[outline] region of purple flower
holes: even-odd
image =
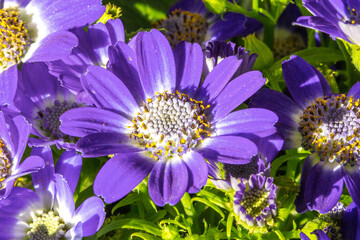
[[[30,133],[31,127],[25,119],[25,118],[14,112],[5,108],[0,108],[0,199],[5,198],[9,195],[13,188],[16,178],[39,170],[44,167],[44,161],[37,157],[30,157],[26,159],[21,163],[20,162],[27,143],[28,138]]]
[[[209,169],[209,174],[212,178],[210,179],[214,185],[221,189],[226,190],[231,190],[234,183],[238,181],[239,178],[244,179],[249,179],[252,174],[258,174],[258,173],[267,177],[270,177],[270,163],[275,157],[281,149],[284,142],[280,134],[276,133],[272,135],[264,138],[260,138],[256,136],[249,137],[257,145],[258,149],[258,154],[252,158],[248,164],[237,165],[231,164],[223,164],[215,162],[210,162]]]
[[[318,240],[331,240],[335,239],[344,240],[352,240],[360,238],[360,212],[358,206],[357,208],[353,201],[346,209],[339,209],[334,217],[334,211],[332,211],[332,214],[327,218],[331,218],[326,222],[330,223],[323,229],[318,229],[314,230],[311,234],[315,234]],[[301,231],[300,236],[301,240],[311,240],[308,236]]]
[[[2,239],[80,239],[84,237],[92,235],[97,232],[103,223],[105,217],[104,206],[103,202],[97,197],[91,197],[86,200],[75,210],[75,204],[73,198],[73,193],[80,175],[81,165],[81,156],[72,151],[64,152],[60,157],[56,166],[56,174],[54,168],[51,150],[48,146],[44,148],[33,148],[31,155],[40,157],[46,161],[46,167],[38,172],[32,174],[32,179],[34,184],[35,192],[29,189],[16,187],[9,197],[0,201],[0,233]],[[65,173],[65,175],[57,174],[59,173]]]
[[[278,117],[272,112],[262,109],[248,109],[230,113],[236,107],[258,90],[266,82],[259,71],[251,71],[227,83],[242,63],[234,56],[227,58],[217,65],[200,85],[203,62],[202,48],[198,45],[182,42],[172,51],[169,42],[158,30],[148,32],[139,32],[128,45],[120,41],[113,47],[109,47],[109,71],[98,66],[90,66],[87,73],[80,79],[84,88],[98,108],[86,107],[69,110],[60,117],[61,129],[64,133],[82,138],[77,143],[77,148],[86,157],[105,156],[111,154],[115,154],[101,169],[94,182],[94,193],[103,196],[106,202],[114,202],[127,194],[150,173],[149,182],[149,192],[152,199],[157,205],[176,204],[186,192],[194,193],[207,183],[208,168],[204,158],[234,164],[246,164],[257,152],[257,146],[245,137],[236,136],[241,133],[254,133],[260,135],[268,135],[274,132],[274,124]]]
[[[16,90],[17,80],[17,63],[24,62],[52,61],[67,56],[73,47],[77,45],[78,41],[75,35],[65,30],[75,27],[81,27],[93,22],[99,18],[104,13],[105,9],[100,0],[94,0],[84,1],[78,0],[74,1],[60,0],[29,0],[25,1],[17,0],[2,0],[0,3],[0,11],[2,31],[3,38],[0,39],[1,50],[0,55],[0,105],[11,104]]]
[[[359,28],[360,20],[359,16],[360,10],[360,5],[358,0],[350,0],[346,1],[342,0],[338,1],[326,0],[303,0],[304,6],[315,16],[305,16],[298,18],[296,24],[302,26],[314,29],[328,34],[334,38],[341,38],[351,43],[358,45],[360,45],[360,39]]]
[[[257,54],[252,54],[250,57],[250,52],[245,50],[245,48],[239,46],[236,53],[235,49],[235,43],[229,42],[215,41],[211,41],[206,44],[206,47],[204,53],[205,59],[204,66],[203,75],[207,76],[211,72],[215,66],[221,62],[225,58],[231,56],[237,56],[238,59],[242,61],[238,69],[232,78],[235,78],[246,72],[251,71],[257,57]]]
[[[163,28],[167,29],[163,33],[169,41],[172,47],[175,47],[179,42],[184,41],[202,44],[208,41],[224,41],[234,37],[245,36],[256,31],[261,28],[261,23],[254,19],[245,17],[244,15],[237,13],[226,13],[221,18],[210,13],[205,7],[204,3],[200,0],[180,0],[170,8],[167,18],[153,23],[153,26],[158,29]]]
[[[277,190],[277,186],[273,182],[273,178],[264,176],[260,174],[256,174],[250,176],[249,180],[241,179],[239,184],[234,188],[235,190],[234,201],[233,206],[235,214],[239,217],[239,223],[244,226],[257,226],[261,228],[266,226],[267,222],[277,215],[277,207],[276,202]]]
[[[80,77],[86,72],[88,66],[93,65],[100,66],[105,68],[109,58],[108,53],[108,47],[115,44],[118,40],[124,42],[125,40],[124,28],[120,19],[110,20],[104,25],[103,23],[99,23],[89,26],[86,32],[83,28],[77,28],[70,30],[79,39],[79,43],[77,47],[73,48],[69,56],[56,61],[48,62],[49,68],[49,72],[53,75],[57,77],[63,86],[77,93],[80,99],[84,99],[85,96],[82,96],[83,88],[80,81]]]
[[[254,107],[262,107],[274,111],[279,117],[278,130],[285,138],[284,149],[303,147],[312,153],[305,161],[302,171],[300,185],[300,191],[295,202],[298,212],[303,212],[308,209],[317,210],[321,213],[325,213],[331,210],[339,200],[342,193],[344,181],[355,203],[360,207],[360,191],[357,183],[360,179],[359,158],[359,146],[360,142],[358,130],[360,111],[360,83],[355,84],[345,96],[332,93],[329,85],[323,76],[313,67],[301,58],[293,55],[290,60],[284,61],[282,65],[284,77],[287,87],[293,99],[273,90],[265,89],[254,96],[251,100],[249,106]]]
[[[26,63],[22,65],[22,70],[18,72],[19,79],[17,92],[13,103],[32,125],[32,132],[30,132],[39,138],[29,138],[29,146],[47,146],[55,144],[59,148],[64,148],[71,149],[75,146],[73,137],[66,135],[59,131],[60,122],[59,118],[61,114],[70,109],[82,106],[82,104],[77,103],[76,96],[67,89],[61,86],[57,79],[48,73],[48,66],[44,63]]]

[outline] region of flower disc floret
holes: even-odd
[[[71,102],[71,103],[66,101],[60,102],[59,100],[55,100],[52,106],[46,107],[43,111],[39,111],[38,114],[37,118],[39,122],[40,127],[44,132],[46,136],[51,138],[52,139],[57,139],[64,138],[65,140],[69,140],[70,136],[68,136],[62,133],[59,129],[60,123],[61,125],[59,118],[63,113],[71,109],[79,107],[79,105],[75,102]]]
[[[58,214],[53,211],[47,211],[49,212],[34,213],[32,217],[32,221],[29,225],[30,229],[28,230],[27,235],[28,239],[33,240],[54,240],[63,239],[68,228],[64,223],[64,221]]]
[[[360,138],[359,140],[360,107],[359,109],[360,100],[343,95],[334,95],[330,97],[319,97],[309,106],[305,110],[301,118],[299,125],[299,130],[302,136],[302,146],[306,149],[318,153],[321,159],[345,164],[350,163],[351,165],[358,161],[359,156]]]
[[[0,17],[1,21],[0,28],[0,67],[4,70],[13,65],[19,63],[23,55],[25,54],[31,43],[31,39],[26,26],[24,22],[20,19],[19,14],[19,8],[7,8],[5,9],[0,9]]]
[[[1,138],[0,140],[0,189],[2,189],[2,183],[10,174],[11,176],[11,169],[12,163],[10,153],[7,148],[5,144]]]
[[[197,101],[191,98],[186,94],[178,93],[167,93],[166,91],[163,93],[156,93],[153,98],[149,98],[144,103],[136,117],[133,118],[133,123],[131,137],[137,140],[140,145],[145,147],[157,161],[160,157],[171,157],[176,154],[180,156],[192,149],[202,142],[204,138],[210,135],[209,129],[210,125],[204,112],[209,106],[205,107],[201,101]]]
[[[185,41],[193,43],[201,43],[204,41],[207,31],[207,26],[205,18],[201,15],[197,13],[193,13],[188,11],[183,11],[179,9],[176,9],[169,14],[166,19],[157,21],[153,25],[155,28],[160,29],[164,28],[167,30],[162,32],[169,41],[171,46],[174,47],[181,41]]]

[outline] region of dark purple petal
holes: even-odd
[[[338,163],[320,162],[313,166],[310,170],[306,178],[305,185],[305,201],[307,205],[310,210],[316,210],[321,213],[325,213],[331,210],[336,204],[339,200],[343,189],[343,173]]]
[[[203,15],[208,12],[202,0],[180,0],[172,6],[170,8],[168,13],[170,13],[176,9],[180,9],[184,11],[189,11],[193,13],[198,13]]]
[[[82,164],[82,157],[74,151],[64,151],[66,152],[62,153],[57,162],[55,168],[55,172],[62,175],[67,182],[73,194],[74,192],[80,176]]]
[[[360,99],[360,82],[358,82],[354,84],[349,91],[347,95],[348,96],[352,96],[357,99]]]
[[[138,33],[133,45],[137,58],[139,73],[143,88],[146,96],[149,97],[154,97],[155,92],[174,91],[176,84],[176,76],[175,63],[173,53],[169,43],[165,36],[154,28],[151,32],[142,32]]]
[[[56,193],[55,196],[54,209],[57,209],[58,212],[60,217],[64,219],[65,222],[70,222],[73,216],[75,209],[75,205],[73,197],[73,195],[69,186],[64,178],[59,174],[55,174],[54,176]]]
[[[284,140],[279,133],[276,133],[268,137],[260,138],[256,144],[258,146],[258,150],[261,156],[265,158],[267,162],[271,162],[276,156],[282,148],[284,141]]]
[[[360,167],[358,163],[355,163],[354,166],[351,166],[345,167],[346,174],[345,175],[345,183],[350,195],[357,206],[360,207],[360,188],[359,184],[360,178]]]
[[[13,103],[14,97],[16,92],[18,79],[18,74],[17,65],[15,65],[0,73],[0,106],[5,105],[12,105]]]
[[[119,42],[114,46],[110,46],[108,49],[109,60],[108,65],[108,69],[114,73],[125,85],[133,95],[136,100],[138,104],[141,104],[144,99],[146,98],[143,91],[139,75],[138,70],[135,52],[125,43]]]
[[[199,44],[193,44],[183,41],[178,44],[174,49],[174,54],[176,69],[176,89],[183,93],[187,94],[191,97],[193,97],[199,85],[201,78],[202,69],[203,63],[203,57],[202,50]]]
[[[131,126],[132,124],[129,120],[116,113],[109,111],[105,109],[101,109],[92,107],[83,107],[69,110],[63,114],[59,118],[61,122],[60,129],[64,133],[72,136],[83,137],[89,134],[102,132],[119,133],[124,133],[126,129],[126,126]]]
[[[70,54],[72,49],[78,44],[78,40],[75,35],[70,32],[66,31],[59,31],[49,35],[45,38],[41,40],[38,47],[32,55],[28,61],[31,62],[54,61],[66,57]]]
[[[183,155],[182,159],[187,167],[189,175],[188,189],[187,192],[191,193],[195,193],[199,191],[206,184],[208,176],[208,167],[206,162],[202,155],[195,151],[191,151],[184,155]]]
[[[340,231],[344,240],[356,239],[360,239],[360,213],[359,209],[353,201],[346,209],[344,213],[342,218],[341,223]]]
[[[106,162],[99,172],[94,182],[94,193],[99,196],[103,197],[105,202],[108,203],[114,202],[122,198],[137,186],[150,172],[154,166],[154,162],[150,159],[140,153],[121,153],[116,155]]]
[[[224,163],[235,164],[245,164],[250,162],[252,156],[255,156],[257,153],[257,147],[254,143],[247,139],[242,137],[236,136],[217,136],[212,138],[205,140],[197,151],[202,154],[204,158],[214,161],[219,161]]]
[[[10,127],[8,122],[7,122],[5,117],[8,117],[5,115],[7,114],[2,111],[0,111],[0,134],[1,138],[7,146],[10,151],[14,153],[16,152],[16,149],[13,142],[14,141],[16,141],[17,135],[18,137],[18,133],[16,130],[15,133],[16,134],[14,137],[11,135],[10,137],[10,133],[9,129],[11,126]],[[18,161],[20,161],[19,158]],[[14,140],[13,139],[11,138],[14,138]],[[13,124],[12,125],[13,127]]]
[[[34,147],[31,152],[31,156],[37,156],[42,158],[45,163],[45,167],[40,171],[33,173],[32,174],[32,178],[35,190],[38,192],[38,191],[43,192],[48,192],[50,183],[54,180],[54,173],[55,173],[54,169],[53,156],[50,147]],[[52,191],[51,194],[53,193]]]
[[[165,158],[158,161],[152,170],[150,174],[148,186],[150,196],[154,203],[159,206],[163,206],[167,203],[174,205],[179,202],[184,194],[188,187],[188,183],[189,179],[187,167],[183,161],[179,157],[175,157],[170,159]]]
[[[210,105],[216,97],[220,94],[232,77],[237,70],[243,60],[238,60],[236,56],[231,56],[226,58],[217,65],[215,67],[207,76],[198,91],[195,97],[196,100],[202,100]]]
[[[88,93],[91,97],[94,103],[100,108],[105,108],[110,110],[119,111],[126,116],[129,115],[132,117],[139,109],[138,105],[133,95],[138,93],[131,93],[127,87],[111,72],[101,67],[95,66],[89,66],[86,74],[81,78],[81,82],[84,88]]]
[[[94,196],[87,199],[78,207],[75,213],[75,215],[73,219],[74,222],[82,222],[83,235],[84,237],[93,235],[94,234],[99,230],[103,223],[105,218],[104,204],[100,198]]]
[[[143,150],[143,148],[138,147],[134,145],[131,145],[131,140],[128,135],[121,134],[117,133],[93,133],[95,134],[90,134],[82,138],[77,142],[76,147],[81,152],[84,157],[93,157],[104,156],[112,154],[121,153],[138,152]]]
[[[61,0],[44,1],[42,0],[32,0],[26,8],[34,8],[38,11],[37,14],[39,14],[46,27],[48,31],[53,32],[69,29],[75,27],[82,27],[86,25],[90,24],[96,21],[105,11],[105,6],[102,6],[100,0],[86,0],[88,1],[77,0],[71,1],[69,6],[69,2]]]
[[[289,91],[297,104],[304,109],[313,101],[317,98],[324,96],[324,92],[322,87],[322,83],[320,80],[313,67],[300,57],[293,55],[290,59],[283,62],[282,65],[284,78]]]
[[[245,36],[247,36],[242,33],[246,31],[245,25],[246,21],[247,18],[243,15],[238,13],[225,13],[224,16],[215,21],[209,28],[208,31],[210,34],[210,40],[215,41],[213,40],[224,41],[234,37]]]
[[[300,239],[303,240],[310,240],[310,239],[307,235],[302,232],[300,234]]]
[[[276,114],[266,109],[254,108],[250,108],[233,112],[228,115],[220,120],[216,122],[215,129],[216,135],[236,135],[240,133],[255,133],[260,136],[264,137],[269,135],[276,130],[274,126],[278,119]]]

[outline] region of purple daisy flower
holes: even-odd
[[[48,62],[49,70],[50,74],[56,76],[61,83],[61,85],[75,92],[78,96],[79,100],[83,100],[86,96],[82,96],[83,88],[80,81],[80,77],[86,72],[88,66],[93,65],[100,66],[105,68],[109,58],[108,55],[108,47],[119,41],[125,42],[125,37],[123,25],[120,19],[106,21],[107,24],[99,23],[89,26],[86,32],[83,28],[77,28],[70,30],[79,39],[79,43],[77,47],[73,48],[69,56],[56,61]]]
[[[318,240],[352,240],[360,238],[360,212],[358,208],[353,201],[346,209],[341,209],[337,210],[335,216],[329,216],[331,223],[322,230],[320,229],[315,230],[310,234],[315,234]],[[300,236],[301,240],[311,240],[308,236],[301,231]],[[334,215],[334,213],[331,214]]]
[[[172,47],[175,47],[179,42],[184,41],[202,44],[208,41],[224,41],[234,37],[238,37],[245,36],[256,31],[261,28],[262,25],[257,20],[250,18],[238,13],[225,13],[223,17],[215,16],[207,10],[204,4],[201,0],[180,0],[170,8],[167,18],[153,23],[153,26],[158,29],[163,28],[167,29],[163,33],[169,41]]]
[[[18,74],[19,78],[18,87],[14,101],[15,106],[26,118],[32,125],[32,132],[30,132],[39,138],[29,138],[29,146],[47,146],[55,144],[59,148],[64,148],[71,149],[75,146],[73,137],[66,135],[59,131],[60,122],[59,118],[61,114],[70,109],[82,106],[83,105],[76,102],[76,95],[60,85],[59,81],[53,76],[48,73],[48,66],[44,63],[24,63],[22,69]]]
[[[358,0],[347,0],[349,1],[342,0],[338,1],[326,0],[303,0],[303,5],[315,16],[305,16],[298,18],[296,24],[302,26],[314,29],[328,34],[334,38],[341,38],[351,43],[358,45],[360,45],[360,32],[359,34],[360,22],[359,14],[360,12],[360,5]]]
[[[277,186],[273,182],[273,178],[264,176],[260,174],[254,174],[256,175],[251,175],[249,179],[241,179],[239,184],[236,186],[234,186],[235,191],[233,207],[235,213],[239,219],[239,223],[243,225],[253,227],[251,226],[265,227],[268,221],[277,215],[277,204],[276,206]]]
[[[92,235],[98,231],[102,225],[105,217],[104,206],[103,202],[97,197],[91,197],[86,200],[75,210],[75,204],[73,198],[73,193],[80,175],[81,163],[81,156],[72,151],[63,153],[60,157],[56,165],[56,172],[60,172],[65,173],[65,176],[55,173],[51,150],[48,146],[44,148],[34,148],[32,151],[32,156],[38,156],[45,160],[47,166],[36,173],[32,174],[35,192],[29,189],[16,187],[11,194],[7,198],[0,201],[0,232],[2,239],[80,239],[84,237]]]
[[[80,79],[84,88],[98,108],[87,107],[69,110],[60,117],[61,123],[60,128],[64,133],[82,138],[77,142],[77,149],[81,151],[85,157],[91,157],[115,154],[101,169],[94,182],[94,193],[103,196],[106,202],[114,202],[127,194],[150,173],[149,182],[149,192],[153,201],[161,206],[167,203],[176,204],[186,192],[195,193],[206,184],[208,172],[207,164],[204,158],[234,164],[246,164],[257,152],[257,146],[245,137],[236,136],[241,133],[254,133],[260,135],[274,132],[277,115],[265,109],[248,109],[229,113],[259,89],[266,82],[259,71],[250,71],[228,83],[242,62],[235,56],[223,59],[200,85],[203,62],[202,48],[198,45],[182,42],[172,51],[169,42],[157,29],[150,32],[139,32],[128,45],[119,41],[114,47],[109,47],[109,71],[98,66],[90,66],[87,73]]]
[[[270,177],[270,163],[275,157],[281,149],[284,142],[280,134],[276,133],[272,135],[264,138],[260,138],[256,136],[249,137],[257,146],[258,148],[258,154],[251,159],[250,163],[246,164],[239,165],[227,164],[221,164],[214,162],[210,162],[209,169],[209,174],[212,178],[210,179],[214,185],[221,189],[226,190],[231,190],[234,179],[249,179],[252,174],[257,174],[259,173],[267,177]]]
[[[331,210],[339,200],[343,189],[344,181],[356,205],[360,206],[360,191],[357,183],[360,181],[360,171],[359,152],[360,142],[358,130],[360,122],[360,111],[359,107],[360,101],[360,83],[355,84],[346,95],[333,94],[328,83],[321,73],[298,56],[292,56],[290,60],[284,61],[282,65],[284,78],[292,99],[276,91],[268,89],[262,90],[251,99],[249,106],[254,107],[262,107],[274,111],[279,117],[278,130],[285,138],[284,149],[303,147],[312,153],[305,161],[302,171],[300,185],[300,191],[295,202],[298,212],[303,212],[308,209],[317,210],[321,213],[325,213]]]
[[[100,0],[94,0],[84,1],[78,0],[74,1],[56,0],[29,0],[25,1],[17,0],[0,0],[1,33],[4,37],[0,39],[1,48],[0,53],[0,105],[11,104],[16,90],[17,80],[17,69],[16,65],[21,62],[52,61],[67,56],[78,43],[76,36],[66,30],[71,28],[84,26],[95,21],[104,13],[105,9]]]
[[[25,118],[16,113],[2,107],[0,110],[0,199],[7,197],[12,190],[16,179],[17,178],[36,171],[44,167],[44,161],[37,157],[30,157],[26,159],[21,163],[20,162],[27,143],[31,128]]]

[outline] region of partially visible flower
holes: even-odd
[[[243,225],[252,226],[265,227],[269,223],[271,219],[277,215],[277,207],[276,203],[277,191],[277,186],[273,182],[273,178],[264,176],[260,174],[251,175],[249,179],[241,179],[239,184],[235,188],[236,194],[235,192],[233,206],[235,214],[238,216],[240,222],[239,223]]]
[[[214,67],[227,57],[232,56],[236,56],[241,62],[240,66],[236,72],[231,78],[236,78],[242,74],[252,70],[254,64],[257,56],[257,54],[250,55],[250,52],[245,50],[246,49],[242,47],[238,47],[237,52],[235,48],[235,43],[230,42],[216,41],[211,41],[206,44],[206,47],[204,53],[205,60],[204,65],[203,75],[206,76],[214,69]]]
[[[24,152],[30,133],[31,127],[25,119],[25,118],[18,114],[4,108],[0,108],[0,199],[5,198],[10,194],[14,186],[14,184],[17,178],[36,171],[44,167],[44,161],[37,157],[32,157],[26,158],[21,164],[20,162]]]
[[[354,240],[360,238],[360,212],[358,206],[357,208],[353,201],[345,210],[340,203],[340,208],[331,211],[329,215],[327,214],[329,224],[323,229],[317,229],[310,233],[315,234],[318,240]],[[301,240],[311,240],[308,236],[301,231],[300,236]],[[336,205],[337,208],[339,205]]]
[[[257,146],[245,137],[236,136],[241,133],[268,134],[274,133],[277,116],[272,112],[262,109],[247,109],[230,113],[261,87],[266,81],[258,71],[250,71],[229,82],[241,63],[236,56],[228,57],[215,67],[201,84],[203,61],[202,49],[199,45],[182,42],[173,50],[164,35],[156,29],[149,32],[139,32],[128,45],[120,41],[113,47],[108,47],[114,57],[109,60],[109,71],[101,67],[91,66],[81,80],[85,90],[98,108],[89,107],[72,109],[61,115],[61,129],[64,133],[82,138],[77,143],[77,148],[85,156],[103,156],[115,154],[100,170],[94,182],[94,193],[103,196],[106,202],[113,202],[125,196],[150,173],[148,188],[151,198],[157,205],[176,204],[185,192],[196,193],[207,183],[208,169],[205,158],[226,163],[241,164],[248,163],[253,155],[257,153]]]
[[[249,179],[252,174],[258,174],[258,173],[267,177],[270,177],[270,163],[275,157],[281,149],[283,144],[283,140],[281,136],[277,133],[270,136],[262,138],[255,136],[251,137],[252,141],[257,145],[258,149],[258,154],[251,159],[250,163],[239,165],[235,165],[233,164],[210,162],[209,167],[209,174],[212,178],[210,179],[214,185],[221,189],[226,190],[231,190],[233,185],[237,182],[239,178],[244,179]]]
[[[359,128],[360,120],[360,83],[356,83],[347,94],[333,94],[328,83],[321,73],[298,56],[293,56],[282,64],[284,77],[287,87],[293,99],[273,90],[263,89],[251,99],[249,106],[254,107],[262,107],[274,111],[279,117],[278,130],[284,137],[285,141],[284,145],[285,149],[302,147],[312,153],[305,161],[301,174],[300,191],[295,202],[298,212],[304,212],[308,209],[317,210],[321,213],[325,213],[331,210],[339,200],[345,183],[355,203],[360,206],[360,190],[357,184],[360,180],[360,164],[359,160],[360,142]]]
[[[0,4],[1,33],[0,44],[0,88],[5,87],[6,91],[0,91],[0,105],[11,104],[16,90],[17,80],[17,64],[23,62],[52,61],[67,56],[73,47],[77,45],[78,41],[75,35],[65,30],[75,27],[82,27],[97,20],[103,13],[105,9],[100,0],[79,1],[57,0],[31,0],[25,1],[15,0],[2,0]]]
[[[238,13],[227,13],[222,16],[224,17],[215,16],[206,9],[202,0],[180,0],[170,8],[167,18],[153,23],[153,26],[158,29],[167,29],[162,33],[166,36],[172,47],[175,47],[179,42],[184,41],[204,45],[205,42],[218,40],[223,41],[227,40],[233,37],[245,36],[258,30],[262,25],[257,20],[250,18]]]
[[[82,158],[75,152],[64,152],[60,157],[56,167],[61,171],[66,173],[66,170],[70,170],[71,174],[62,175],[55,173],[50,147],[44,148],[34,148],[31,155],[40,157],[44,159],[46,163],[46,167],[38,172],[32,174],[35,192],[29,189],[16,187],[8,198],[0,200],[0,229],[6,229],[6,231],[1,231],[3,239],[81,239],[84,237],[92,235],[98,231],[103,223],[105,217],[104,206],[103,202],[97,197],[91,197],[87,199],[75,210],[75,205],[73,197],[73,193],[80,175],[77,167]],[[61,166],[58,167],[60,161]]]
[[[91,65],[100,66],[106,68],[106,65],[109,59],[108,51],[108,47],[113,45],[119,41],[125,42],[124,28],[120,19],[106,21],[106,24],[100,23],[89,26],[86,31],[82,28],[77,28],[69,30],[80,40],[78,46],[72,49],[70,56],[54,61],[48,62],[49,70],[50,74],[56,76],[61,83],[61,85],[69,89],[78,95],[79,100],[86,100],[86,96],[81,96],[84,91],[79,78],[87,71],[87,67]]]
[[[72,149],[74,146],[74,138],[62,133],[59,129],[60,123],[59,118],[61,114],[70,109],[82,106],[84,105],[77,103],[76,96],[67,89],[61,86],[58,80],[53,76],[48,73],[48,66],[44,63],[26,63],[22,65],[22,70],[18,72],[19,78],[18,89],[13,103],[32,125],[32,133],[39,138],[29,138],[29,146],[47,146],[55,144],[59,148],[65,148]]]
[[[328,34],[334,38],[340,38],[360,46],[360,36],[359,32],[360,28],[360,20],[359,16],[360,10],[360,6],[358,0],[340,1],[325,0],[321,1],[315,0],[304,0],[303,5],[315,16],[305,16],[298,18],[296,24],[302,26],[314,29]]]

